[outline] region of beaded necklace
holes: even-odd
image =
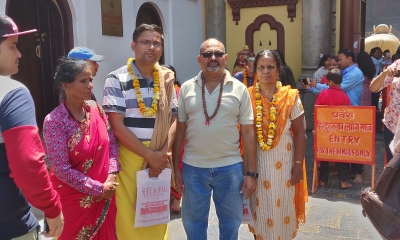
[[[226,73],[225,75],[225,72],[221,80],[220,87],[219,95],[216,108],[211,116],[208,115],[207,110],[205,98],[205,78],[203,74],[201,75],[202,83],[202,101],[203,109],[206,119],[205,125],[208,126],[210,125],[210,121],[215,117],[219,109],[221,102],[223,90],[223,86]]]

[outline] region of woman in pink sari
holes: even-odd
[[[112,132],[105,113],[94,101],[90,101],[93,86],[92,81],[92,76],[89,64],[81,60],[61,59],[55,75],[55,82],[63,96],[64,101],[45,118],[43,132],[51,168],[51,178],[53,186],[60,195],[65,221],[64,231],[58,240],[84,239],[109,240],[117,239],[115,221],[116,215],[115,192],[117,185],[114,178],[120,169],[118,161],[118,147],[115,137]]]

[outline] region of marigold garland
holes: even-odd
[[[133,85],[134,89],[136,92],[136,96],[140,112],[141,112],[143,116],[147,117],[151,117],[155,115],[158,108],[158,103],[160,95],[159,93],[160,91],[160,87],[159,89],[160,84],[159,73],[157,68],[155,64],[153,68],[153,73],[152,73],[154,81],[153,86],[153,90],[152,103],[150,108],[147,108],[144,102],[143,97],[140,90],[140,83],[136,76],[134,74],[133,70],[131,66],[132,62],[136,59],[132,58],[129,58],[127,62],[127,66],[129,74],[133,81]]]
[[[246,66],[243,71],[243,83],[247,88],[248,86],[247,75],[247,71]]]
[[[266,142],[265,139],[263,132],[262,125],[263,109],[261,97],[261,93],[260,89],[259,82],[256,82],[255,88],[256,92],[255,96],[256,98],[255,104],[256,106],[256,122],[257,140],[261,149],[264,151],[271,149],[276,132],[276,117],[277,111],[275,106],[277,98],[277,93],[273,94],[271,105],[269,113],[269,122],[267,138]],[[282,87],[282,85],[280,81],[276,81],[276,86],[278,90]]]
[[[248,86],[247,73],[247,68],[245,67],[243,71],[243,83],[246,87],[250,87]],[[253,81],[253,86],[255,86],[256,81],[257,83],[257,78],[255,74],[254,76]]]
[[[176,93],[180,87],[176,84],[174,82],[174,89]]]

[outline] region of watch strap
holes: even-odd
[[[247,172],[247,176],[253,177],[253,178],[257,179],[259,175],[259,173],[249,172]]]

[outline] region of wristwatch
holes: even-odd
[[[252,178],[257,179],[259,177],[259,173],[247,172],[247,176],[254,177]]]

